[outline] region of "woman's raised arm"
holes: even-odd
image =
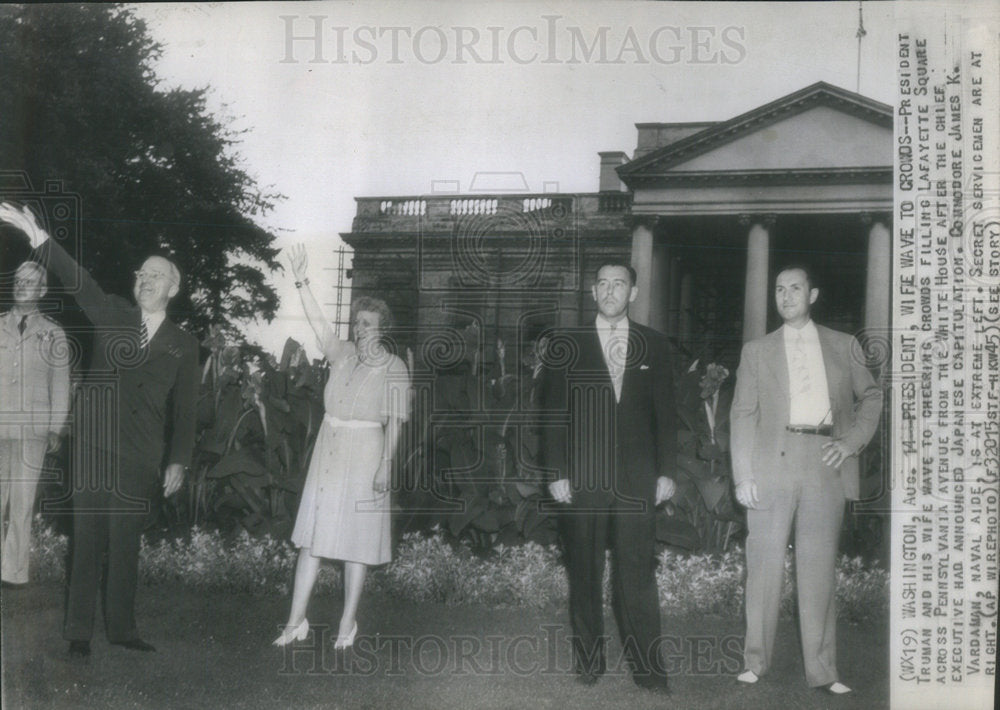
[[[307,274],[308,266],[308,260],[304,244],[297,244],[289,248],[289,260],[306,317],[316,336],[323,354],[331,364],[347,354],[352,348],[351,342],[340,340],[311,291]]]

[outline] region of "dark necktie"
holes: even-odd
[[[23,335],[26,328],[27,315],[21,317],[18,326],[19,335]]]
[[[147,327],[144,319],[142,318],[140,328],[140,349],[145,349],[148,345],[149,339]]]

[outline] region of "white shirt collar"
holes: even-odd
[[[611,323],[599,313],[596,317],[595,321],[595,325],[598,331],[602,333],[610,333],[612,329],[611,327]],[[627,335],[629,330],[629,319],[626,317],[616,321],[614,331],[617,334]]]
[[[786,341],[798,337],[800,334],[804,342],[818,342],[819,338],[818,331],[814,322],[810,318],[803,327],[798,329],[790,326],[787,323],[783,325],[784,336]]]
[[[18,325],[21,319],[22,315],[26,317],[26,324],[25,333],[31,328],[36,317],[41,315],[37,307],[30,312],[22,314],[18,314],[12,309],[5,314],[6,318],[4,320],[5,326],[10,329],[12,333],[18,334]]]
[[[7,314],[15,324],[20,321],[21,317],[27,317],[28,321],[33,320],[35,316],[40,315],[40,311],[36,305],[32,310],[19,314],[12,308]]]

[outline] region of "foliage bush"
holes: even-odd
[[[680,373],[676,373],[677,465],[674,475],[677,491],[657,515],[657,540],[668,545],[690,551],[721,552],[733,548],[745,527],[744,511],[735,502],[731,470],[729,417],[732,400],[732,379],[728,370],[721,365],[697,359]],[[709,407],[713,411],[714,427],[710,425],[706,411]]]
[[[41,581],[63,581],[65,577],[65,569],[68,563],[68,539],[66,535],[59,534],[53,526],[37,515],[32,526],[30,562],[30,573],[32,578]]]
[[[556,519],[538,505],[547,496],[539,467],[541,439],[539,427],[530,421],[539,404],[540,391],[537,367],[540,356],[535,342],[531,344],[511,373],[506,372],[506,348],[500,339],[492,365],[484,365],[482,338],[477,322],[473,322],[462,330],[443,331],[455,340],[447,349],[447,356],[432,355],[433,383],[425,409],[416,406],[405,441],[411,443],[400,451],[398,497],[405,512],[396,519],[404,532],[428,532],[438,527],[453,539],[467,543],[480,552],[529,543],[545,546],[557,542]],[[429,410],[454,420],[446,426],[431,426]]]
[[[498,546],[486,556],[475,554],[470,544],[456,544],[438,528],[429,535],[414,533],[405,535],[391,563],[368,574],[365,588],[414,602],[454,604],[481,604],[496,608],[542,607],[566,604],[567,584],[557,547],[532,543],[516,546]],[[147,585],[174,583],[193,589],[264,595],[290,593],[297,551],[288,542],[267,536],[254,537],[244,530],[229,539],[218,532],[195,528],[185,537],[143,545],[140,554],[140,580]],[[745,571],[743,551],[737,548],[723,553],[688,554],[665,550],[660,553],[657,571],[661,607],[669,616],[716,616],[738,619],[742,613]],[[868,622],[888,617],[889,572],[859,558],[840,557],[837,567],[837,597],[840,617],[852,622]],[[68,539],[37,517],[32,539],[32,574],[35,581],[63,581]],[[339,567],[324,564],[316,587],[318,594],[339,594],[342,582]],[[782,611],[787,615],[795,610],[795,592],[792,554],[786,558]]]
[[[683,554],[667,549],[660,553],[657,576],[661,608],[670,610],[671,615],[716,615],[728,617],[739,616],[742,612],[744,589],[745,568],[743,551],[739,549],[713,554]]]
[[[861,623],[888,618],[889,610],[889,573],[875,564],[866,564],[861,556],[854,557],[840,556],[837,567],[837,602],[841,617],[853,622]]]
[[[450,545],[440,530],[436,529],[430,537],[415,533],[406,534],[395,559],[386,567],[379,580],[385,591],[399,597],[415,601],[438,602],[449,604],[478,603],[496,607],[538,607],[564,600],[567,595],[567,585],[555,546],[544,546],[531,542],[516,546],[498,545],[486,559],[475,555],[468,545]]]
[[[295,550],[288,544],[269,537],[253,538],[244,530],[227,542],[218,531],[208,532],[195,527],[186,539],[162,540],[150,546],[144,538],[140,554],[139,577],[143,584],[154,585],[173,581],[198,590],[219,589],[259,594],[271,593],[276,590],[285,592],[295,566]]]
[[[203,344],[211,353],[204,365],[198,409],[198,437],[184,495],[174,500],[173,518],[191,528],[207,523],[229,531],[239,527],[257,536],[283,538],[290,536],[299,494],[307,469],[317,432],[322,420],[322,392],[327,370],[319,363],[309,363],[300,344],[290,338],[286,343],[280,362],[272,357],[227,344],[220,330],[215,327]]]

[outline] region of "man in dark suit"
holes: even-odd
[[[168,497],[180,488],[194,443],[198,381],[198,342],[166,318],[166,306],[180,289],[180,275],[175,265],[160,256],[149,257],[137,273],[133,292],[137,307],[118,296],[105,294],[87,273],[41,228],[29,210],[0,204],[0,219],[12,223],[27,234],[38,258],[66,284],[79,284],[73,297],[96,329],[91,367],[74,410],[75,435],[73,489],[74,531],[64,636],[70,643],[70,655],[89,656],[97,595],[105,554],[106,564],[103,605],[108,641],[132,650],[155,651],[154,647],[139,637],[134,614],[140,535],[164,465],[162,493]]]
[[[667,673],[659,652],[660,616],[655,570],[655,507],[673,495],[676,452],[675,406],[670,353],[664,335],[628,320],[628,306],[638,295],[634,270],[626,264],[614,262],[600,266],[592,292],[599,312],[593,325],[574,330],[555,331],[546,348],[542,403],[544,464],[554,479],[549,486],[553,498],[564,507],[559,516],[569,583],[574,656],[579,681],[590,686],[606,671],[602,586],[606,548],[613,552],[613,608],[626,660],[638,685],[658,692],[668,692]]]
[[[882,409],[882,394],[861,358],[861,348],[852,336],[813,324],[809,313],[820,292],[805,267],[793,266],[778,272],[775,288],[776,306],[785,324],[778,330],[744,345],[730,414],[733,468],[737,500],[748,509],[745,668],[737,680],[753,685],[770,667],[782,591],[785,552],[790,531],[794,522],[797,589],[803,659],[808,684],[836,695],[850,693],[850,688],[839,681],[836,660],[835,561],[846,499],[859,498],[858,454],[872,438]]]

